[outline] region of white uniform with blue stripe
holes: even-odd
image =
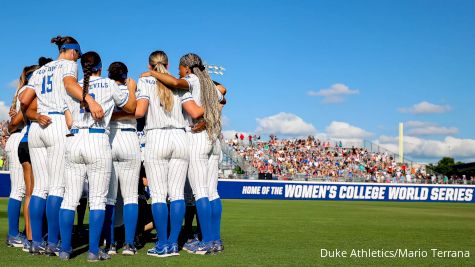
[[[192,99],[190,93],[183,91],[173,91],[173,107],[171,112],[166,112],[161,105],[155,78],[149,77],[139,78],[138,85],[138,93],[137,100],[146,99],[149,103],[146,115],[145,132],[146,130],[146,144],[144,152],[144,164],[146,171],[152,199],[152,203],[166,203],[168,195],[170,201],[180,200],[184,199],[184,186],[188,167],[189,153],[188,139],[185,130],[187,123],[183,115],[181,104]]]
[[[64,114],[66,108],[65,99],[67,93],[65,89],[63,79],[69,76],[77,79],[77,63],[69,60],[61,59],[49,63],[34,72],[29,81],[29,85],[34,87],[36,95],[38,99],[38,106],[37,113],[51,117],[51,124],[44,128],[34,121],[31,125],[28,138],[30,154],[35,182],[34,185],[33,195],[44,198],[48,195],[62,197],[64,193],[64,164],[65,136],[68,132]]]
[[[111,142],[113,166],[111,180],[109,184],[109,189],[107,197],[107,205],[114,205],[116,202],[118,188],[120,183],[121,194],[125,205],[138,203],[138,183],[140,171],[141,160],[141,156],[139,138],[136,133],[137,124],[136,117],[132,118],[117,120],[111,120],[110,125],[110,134],[109,138]],[[130,94],[126,85],[118,85],[119,89],[125,94]],[[117,107],[114,112],[121,111]]]
[[[219,160],[220,150],[219,140],[215,140],[212,144],[209,139],[206,130],[196,134],[188,130],[188,134],[190,145],[190,160],[188,174],[189,181],[196,200],[207,196],[211,202],[219,197],[217,190],[218,170],[217,160]],[[197,105],[201,106],[201,89],[199,79],[195,74],[190,74],[183,78],[188,82],[191,94]],[[191,126],[192,123],[192,118],[186,113],[186,117]],[[216,88],[218,95],[217,101],[222,100],[222,95]]]
[[[91,76],[89,86],[89,93],[104,110],[104,118],[100,121],[95,121],[88,109],[81,108],[79,101],[70,97],[67,102],[68,106],[73,118],[73,124],[71,132],[74,135],[67,137],[65,173],[66,181],[66,185],[64,197],[61,207],[63,209],[75,210],[80,200],[83,189],[83,183],[87,176],[89,183],[89,205],[91,210],[105,210],[106,199],[112,168],[111,149],[108,136],[109,130],[109,124],[115,105],[121,107],[125,105],[128,100],[128,95],[121,91],[113,80],[95,76]],[[82,80],[78,83],[82,84]]]

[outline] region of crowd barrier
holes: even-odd
[[[389,201],[412,202],[446,202],[475,203],[474,195],[475,185],[448,185],[406,184],[359,183],[321,182],[289,181],[271,181],[224,179],[220,179],[218,185],[218,190],[222,199],[263,199],[286,200],[342,200]],[[0,197],[8,197],[10,190],[10,181],[8,172],[0,172]]]

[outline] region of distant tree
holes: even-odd
[[[449,176],[453,175],[458,173],[454,167],[455,165],[462,164],[462,162],[455,162],[454,158],[448,157],[443,157],[442,159],[438,161],[437,165],[435,165],[429,164],[429,168],[433,170],[438,173]]]

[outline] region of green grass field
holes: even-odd
[[[301,266],[338,265],[359,266],[363,265],[392,266],[475,266],[475,205],[471,204],[371,202],[317,201],[275,201],[253,200],[224,200],[223,207],[222,237],[225,243],[225,252],[215,256],[207,256],[191,255],[183,251],[179,257],[161,258],[146,256],[146,249],[154,245],[148,244],[135,257],[115,256],[109,261],[94,264],[100,266],[150,266],[151,264],[163,266]],[[55,257],[33,256],[14,248],[9,248],[2,244],[0,251],[0,261],[11,266],[87,266],[86,252],[65,263]],[[321,258],[321,249],[335,249],[346,250],[350,254],[352,249],[397,249],[428,250],[428,258],[360,258],[356,257],[338,258]],[[470,250],[470,258],[432,258],[432,248],[443,250]],[[3,239],[7,233],[7,200],[3,198],[0,202],[0,235]]]

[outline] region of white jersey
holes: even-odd
[[[63,78],[70,76],[76,78],[77,78],[77,63],[70,60],[61,59],[50,62],[34,72],[29,81],[28,85],[34,88],[38,101],[38,113],[42,114],[46,114],[50,112],[64,112],[66,107],[65,100],[67,95],[64,84]]]
[[[110,128],[121,129],[136,129],[137,127],[137,122],[135,118],[130,118],[132,119],[120,120],[111,120],[110,123]],[[119,89],[123,92],[128,96],[129,96],[129,92],[127,86],[122,84],[117,86],[119,87]],[[122,110],[116,107],[114,110],[114,112],[118,112]]]
[[[146,116],[145,130],[171,128],[185,128],[188,124],[183,116],[182,103],[192,100],[192,96],[188,91],[182,90],[173,90],[173,107],[171,112],[167,113],[160,104],[160,100],[157,89],[157,83],[155,78],[151,77],[144,77],[139,79],[137,87],[138,87],[138,93],[137,100],[142,99],[146,99],[149,101],[149,105]]]
[[[201,88],[199,78],[194,74],[190,74],[186,76],[183,79],[187,81],[189,85],[189,90],[191,93],[193,99],[196,103],[198,105],[202,108],[201,95]],[[185,112],[184,113],[185,118],[187,121],[189,126],[193,124],[193,120],[189,114]],[[218,102],[220,102],[223,100],[223,96],[220,91],[217,88],[216,90],[218,98]]]
[[[96,76],[91,76],[90,79],[88,92],[102,108],[104,111],[104,118],[100,121],[96,122],[88,109],[81,108],[79,101],[69,96],[68,107],[72,115],[73,121],[73,129],[93,128],[108,129],[110,120],[115,106],[122,107],[128,102],[128,95],[121,91],[113,80]],[[82,80],[78,83],[82,86],[84,81]]]

